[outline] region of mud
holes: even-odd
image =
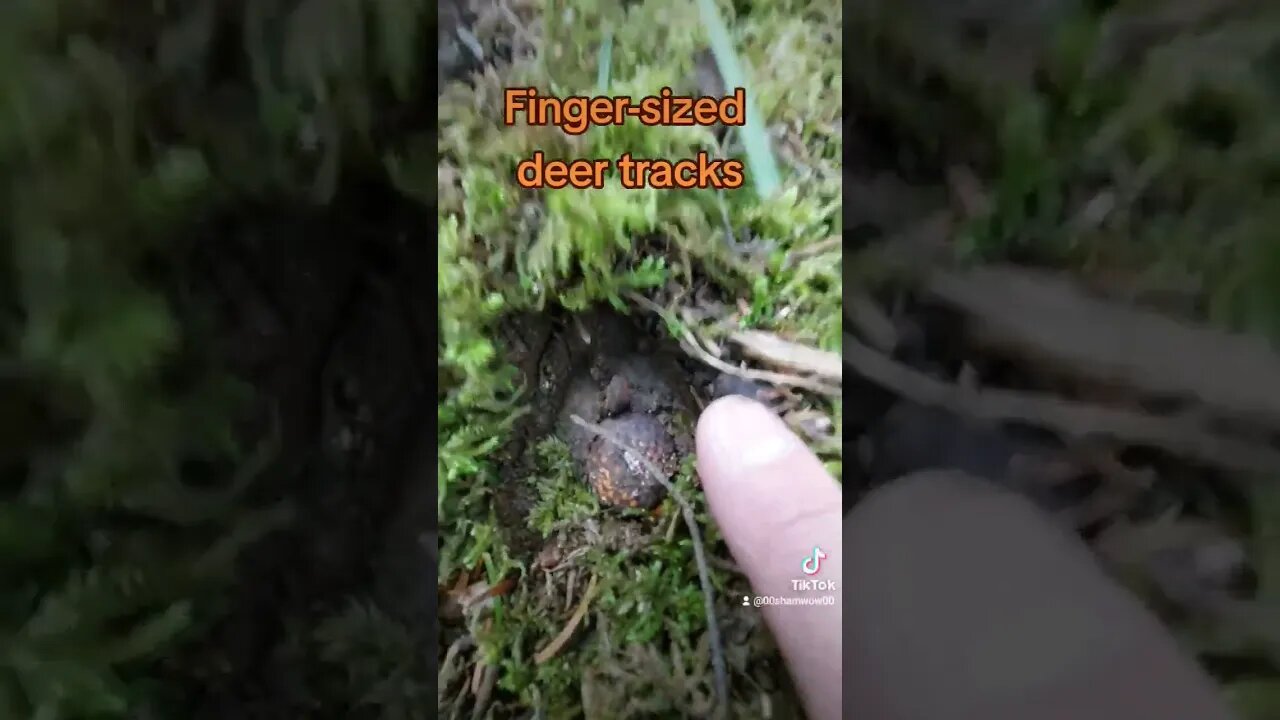
[[[640,321],[598,307],[579,314],[516,315],[505,322],[501,333],[504,349],[528,391],[529,412],[517,425],[503,451],[503,489],[495,498],[499,521],[512,536],[512,548],[522,555],[534,552],[541,542],[527,528],[527,516],[538,493],[525,480],[536,473],[531,450],[539,440],[553,435],[567,443],[580,477],[587,482],[594,456],[598,462],[611,450],[600,437],[570,420],[575,415],[588,423],[619,422],[622,438],[668,447],[653,459],[670,472],[694,450],[692,432],[703,389],[710,379],[705,371],[689,365],[682,354]],[[615,473],[617,483],[635,503],[600,498],[604,504],[651,507],[663,498],[660,486],[641,468],[627,468],[625,473]],[[661,428],[650,437],[644,433],[629,436],[628,425],[635,416],[654,419]]]

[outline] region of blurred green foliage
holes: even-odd
[[[957,166],[972,170],[980,186],[954,240],[969,261],[1016,261],[1064,268],[1133,299],[1223,327],[1280,341],[1280,87],[1280,8],[1273,3],[1131,0],[1103,3],[1048,2],[1032,4],[985,0],[964,4],[913,0],[901,3],[855,3],[856,42],[850,43],[847,70],[853,95],[940,175]],[[1270,643],[1193,643],[1195,649],[1225,664],[1237,663],[1250,669],[1226,675],[1228,693],[1245,718],[1272,718],[1280,704],[1274,621],[1260,619],[1250,630]],[[1275,616],[1276,559],[1280,554],[1275,493],[1260,486],[1249,490],[1254,517],[1248,528],[1251,557],[1261,577],[1256,599],[1260,615]],[[1215,627],[1204,635],[1232,635],[1229,629]]]
[[[1104,5],[1046,2],[1038,10],[990,0],[953,12],[942,9],[926,23],[928,0],[900,4],[860,3],[855,19],[863,40],[854,44],[848,69],[855,94],[901,132],[908,144],[928,151],[936,163],[968,165],[986,182],[987,207],[971,222],[960,241],[975,259],[1018,259],[1126,278],[1130,287],[1177,287],[1195,296],[1198,313],[1223,326],[1280,337],[1280,242],[1276,235],[1280,86],[1275,80],[1280,48],[1280,11],[1269,3],[1209,3],[1133,0]]]
[[[57,719],[137,716],[146,710],[171,715],[149,678],[182,641],[201,636],[221,614],[240,550],[288,520],[288,507],[247,504],[242,493],[271,461],[274,446],[244,447],[236,427],[252,399],[249,392],[206,362],[204,339],[193,335],[170,303],[177,252],[198,218],[249,201],[275,197],[327,201],[343,166],[380,166],[389,149],[375,140],[386,119],[422,99],[418,75],[427,23],[427,4],[413,0],[281,0],[239,4],[197,0],[123,4],[99,0],[13,0],[0,7],[0,390],[0,717]]]

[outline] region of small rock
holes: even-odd
[[[665,486],[651,475],[645,463],[607,438],[598,435],[592,442],[588,450],[586,461],[587,477],[593,490],[602,503],[612,506],[651,509],[666,496]],[[677,469],[674,440],[658,418],[647,414],[628,413],[622,416],[605,420],[600,425],[628,446],[637,450],[668,479]]]

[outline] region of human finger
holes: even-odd
[[[841,490],[819,460],[788,427],[762,404],[732,395],[713,402],[700,417],[697,430],[698,471],[712,513],[730,549],[758,596],[815,604],[763,604],[761,608],[814,719],[840,717],[841,625],[839,586],[841,575]]]

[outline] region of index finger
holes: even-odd
[[[713,402],[702,414],[697,429],[698,470],[712,513],[732,553],[757,594],[793,601],[797,604],[763,604],[766,619],[814,718],[840,718],[841,618],[839,587],[842,569],[841,544],[841,490],[819,460],[781,420],[759,403],[732,395]],[[821,603],[830,595],[831,604],[801,604],[808,602]]]

